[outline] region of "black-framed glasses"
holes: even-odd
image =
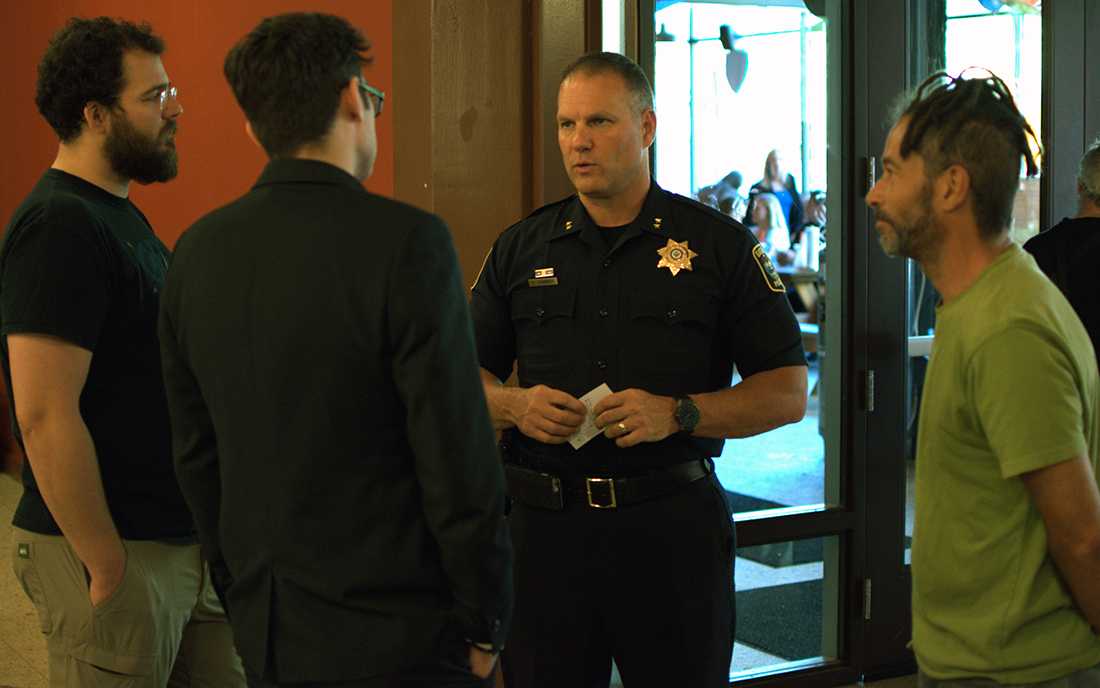
[[[361,78],[358,82],[360,90],[364,92],[371,101],[372,108],[376,117],[380,116],[382,112],[385,98],[384,92],[367,84]]]

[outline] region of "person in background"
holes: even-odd
[[[760,193],[755,199],[753,206],[753,221],[750,226],[751,230],[770,255],[776,258],[776,262],[781,265],[789,265],[793,259],[793,255],[790,251],[791,245],[790,235],[784,214],[779,200],[773,193]]]
[[[716,184],[702,188],[697,192],[696,197],[700,202],[715,208],[724,214],[740,221],[746,214],[748,199],[739,191],[743,181],[742,174],[734,169]]]
[[[791,239],[796,240],[803,223],[803,209],[802,200],[793,176],[785,171],[783,155],[775,148],[767,154],[763,178],[751,187],[749,195],[749,202],[744,221],[747,225],[752,221],[756,195],[764,193],[772,193],[779,201]]]
[[[824,192],[819,190],[814,190],[809,193],[804,209],[804,217],[803,226],[811,224],[816,226],[823,231],[827,223],[827,217],[826,196]]]
[[[1063,292],[1086,328],[1100,361],[1100,300],[1097,296],[1096,270],[1100,263],[1100,137],[1088,147],[1080,162],[1077,180],[1078,208],[1076,217],[1064,219],[1057,225],[1027,241],[1023,247],[1034,256],[1039,267]]]
[[[930,76],[907,102],[885,141],[882,175],[866,197],[884,253],[915,259],[943,298],[937,309],[935,340],[921,402],[916,465],[916,521],[912,546],[913,620],[912,646],[919,666],[918,685],[924,688],[967,686],[1100,686],[1100,496],[1096,472],[1100,449],[1100,381],[1090,338],[1064,297],[1009,235],[1022,160],[1030,176],[1038,171],[1029,146],[1035,137],[1005,84],[993,74],[955,78],[941,72]]]
[[[167,182],[178,174],[175,134],[183,109],[162,61],[165,44],[147,25],[101,17],[71,20],[53,36],[38,67],[36,106],[60,139],[56,159],[12,217],[0,254],[0,354],[15,412],[15,434],[25,453],[24,492],[16,508],[13,562],[17,577],[36,608],[46,638],[50,686],[85,687],[244,686],[244,678],[228,623],[200,551],[193,520],[173,472],[170,432],[157,338],[158,306],[169,254],[142,213],[129,199],[131,183]]]
[[[796,264],[811,270],[818,270],[826,238],[827,210],[825,192],[818,190],[814,190],[808,194],[805,206],[804,222],[797,240],[792,242],[796,255]]]

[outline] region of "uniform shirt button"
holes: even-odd
[[[606,361],[602,360],[597,360],[596,363],[597,367],[602,370],[607,368],[607,364]]]
[[[606,317],[610,314],[606,308],[601,308],[599,311],[599,315],[602,317]]]
[[[606,268],[610,267],[612,262],[611,259],[605,259],[603,262],[603,267]]]
[[[670,309],[667,313],[667,318],[669,319],[673,319],[677,317],[678,313],[679,312],[675,309]]]

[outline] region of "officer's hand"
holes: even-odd
[[[619,447],[629,447],[645,442],[657,442],[678,431],[679,427],[675,419],[675,401],[672,397],[657,396],[639,389],[627,389],[607,396],[594,407],[593,411],[596,416],[596,425],[604,431],[605,436],[614,440]]]
[[[485,679],[489,677],[494,667],[498,655],[480,649],[471,645],[469,649],[469,659],[471,670],[478,678]]]
[[[551,444],[563,444],[574,433],[584,420],[588,410],[583,403],[566,393],[543,385],[538,385],[524,390],[518,397],[519,402],[514,410],[514,423],[521,433],[541,442]]]

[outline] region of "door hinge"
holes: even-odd
[[[871,620],[872,586],[872,579],[863,579],[863,618],[867,621]]]
[[[877,178],[877,159],[874,155],[865,158],[865,166],[864,197],[868,194],[874,186]]]
[[[871,370],[864,371],[863,390],[863,406],[865,411],[869,412],[874,412],[875,408],[875,372],[872,368]]]

